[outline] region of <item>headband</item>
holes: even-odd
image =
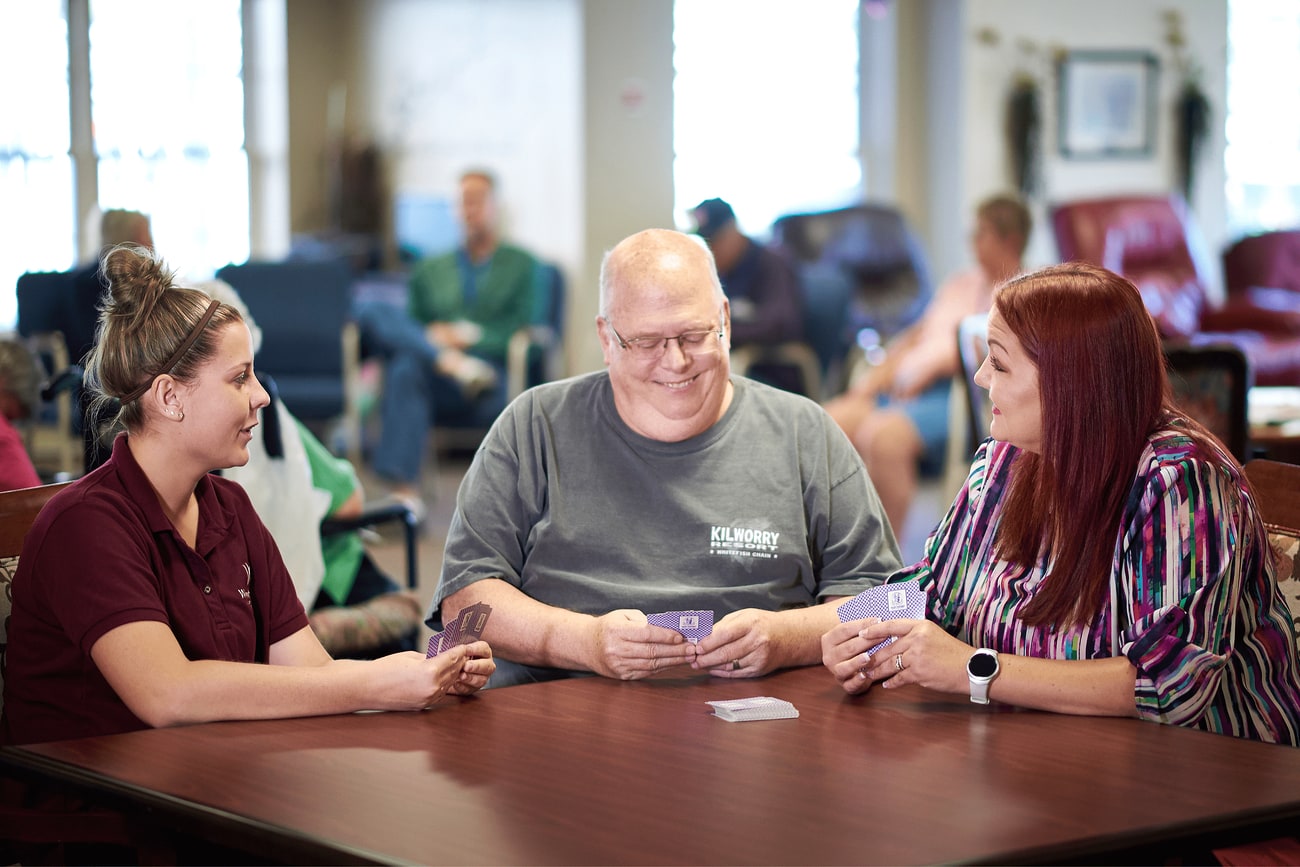
[[[158,376],[170,372],[192,346],[214,315],[221,302],[217,300],[212,300],[203,316],[187,335],[177,348],[160,367],[157,371],[149,376],[143,383],[121,399],[120,404],[124,406],[138,398],[147,391]]]

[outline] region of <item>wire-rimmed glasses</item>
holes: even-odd
[[[716,328],[687,332],[674,336],[643,336],[624,339],[619,333],[612,323],[606,320],[620,348],[629,352],[633,357],[643,360],[657,359],[665,353],[670,341],[676,340],[683,354],[687,356],[715,351],[720,347],[725,332],[721,321]]]

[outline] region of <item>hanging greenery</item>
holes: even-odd
[[[1040,170],[1041,152],[1041,113],[1039,88],[1035,79],[1030,75],[1023,73],[1015,76],[1008,99],[1006,119],[1006,133],[1013,177],[1018,190],[1025,198],[1030,198],[1038,191],[1041,178]]]
[[[1188,81],[1183,87],[1176,103],[1175,129],[1176,133],[1176,169],[1178,186],[1185,199],[1190,200],[1192,196],[1196,167],[1210,131],[1211,109],[1208,99],[1195,81]]]
[[[1199,82],[1199,69],[1188,54],[1181,13],[1177,10],[1169,10],[1164,13],[1166,29],[1166,43],[1171,47],[1173,71],[1182,82],[1174,106],[1175,182],[1184,198],[1190,201],[1193,195],[1196,167],[1211,130],[1212,107]]]

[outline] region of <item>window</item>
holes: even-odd
[[[764,235],[777,217],[790,212],[846,205],[861,197],[862,184],[859,139],[857,0],[819,0],[815,3],[786,0],[676,0],[674,28],[676,78],[674,87],[675,209],[679,227],[691,228],[690,209],[706,198],[721,197],[734,206],[741,229],[750,234]]]
[[[177,3],[171,0],[92,0],[90,34],[91,110],[98,167],[98,197],[101,208],[126,208],[150,214],[155,244],[167,262],[183,276],[210,277],[221,265],[247,260],[249,249],[248,168],[244,150],[241,24],[240,0],[206,0],[202,3]]]
[[[1230,0],[1229,11],[1225,164],[1228,232],[1230,237],[1300,225],[1300,5],[1293,0]]]
[[[177,3],[163,0],[27,0],[0,6],[0,73],[10,85],[0,89],[0,117],[23,120],[0,125],[0,228],[0,328],[12,327],[16,319],[15,281],[26,270],[65,270],[78,264],[79,234],[97,231],[92,215],[77,215],[77,201],[96,201],[100,209],[129,208],[151,215],[155,243],[173,268],[185,277],[208,277],[221,265],[249,257],[248,162],[244,153],[241,0],[206,0],[202,3]],[[80,61],[90,69],[90,117],[74,117],[69,59]],[[73,129],[93,130],[92,152],[81,154],[73,147]],[[95,173],[75,172],[75,158],[95,159]],[[72,33],[69,22],[89,19],[88,33]],[[71,58],[72,46],[88,44],[88,57]],[[76,189],[78,176],[95,190]],[[86,16],[67,15],[67,7],[86,11]]]
[[[68,58],[69,41],[62,0],[33,0],[29,2],[5,4],[0,14],[0,79],[7,83],[0,92],[0,156],[0,278],[0,328],[11,328],[16,320],[15,281],[28,270],[62,270],[75,261],[75,206],[70,145]]]

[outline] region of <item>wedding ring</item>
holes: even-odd
[[[733,671],[739,670],[741,668],[741,664],[738,659],[733,661],[731,666]]]
[[[896,669],[901,672],[904,668],[901,654],[897,654],[895,657],[895,661]]]

